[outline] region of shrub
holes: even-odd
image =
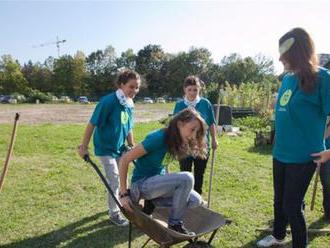
[[[52,101],[53,95],[49,93],[44,93],[40,91],[35,89],[30,89],[32,90],[29,90],[27,98],[27,102],[31,103],[35,103],[37,99],[38,101],[39,99],[40,103],[43,103]]]

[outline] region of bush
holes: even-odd
[[[220,95],[221,103],[232,107],[247,108],[251,108],[255,111],[260,112],[268,111],[271,107],[273,96],[272,92],[277,85],[269,80],[266,80],[263,82],[256,83],[252,82],[242,83],[238,86],[234,84],[225,83],[220,91]],[[216,103],[219,94],[217,84],[211,83],[208,87],[206,91],[206,96],[212,103]]]
[[[259,116],[250,116],[242,118],[238,118],[233,120],[233,125],[236,126],[241,127],[239,128],[243,131],[247,130],[255,132],[263,131],[267,131],[266,132],[271,130],[271,121],[268,115],[264,115]]]
[[[53,95],[50,93],[44,93],[40,91],[35,89],[30,89],[32,90],[29,90],[27,98],[27,102],[31,103],[35,103],[37,99],[38,100],[42,103],[51,102],[53,98]]]
[[[17,93],[16,92],[12,94],[12,97],[17,100],[18,103],[22,103],[26,102],[26,98],[23,94]]]

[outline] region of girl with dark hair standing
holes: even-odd
[[[119,184],[119,176],[117,162],[121,155],[124,149],[126,139],[129,146],[134,146],[133,131],[133,112],[134,104],[132,100],[139,91],[140,83],[140,78],[139,74],[132,70],[126,69],[119,73],[117,82],[118,90],[103,97],[97,105],[87,126],[81,144],[78,149],[79,154],[83,159],[85,154],[88,154],[88,147],[92,134],[94,133],[93,138],[95,155],[99,157],[100,161],[104,168],[108,182],[112,190],[118,198]],[[128,225],[128,221],[121,215],[120,210],[110,195],[108,193],[108,202],[110,219],[111,223],[120,226]]]
[[[208,127],[208,131],[206,135],[209,145],[210,135],[211,133],[211,146],[214,151],[217,147],[216,134],[216,123],[213,110],[212,104],[206,98],[200,97],[200,91],[202,87],[202,82],[198,77],[194,76],[188,76],[184,81],[183,87],[184,93],[184,99],[176,103],[173,113],[175,114],[182,110],[186,108],[193,108],[197,110],[200,114],[206,123]],[[192,171],[192,165],[194,165],[194,177],[195,181],[194,190],[201,194],[202,194],[203,179],[206,167],[208,160],[208,156],[204,158],[190,156],[185,158],[184,158],[179,161],[181,171]]]
[[[173,158],[178,159],[190,155],[197,155],[203,158],[207,155],[207,146],[204,139],[206,131],[205,122],[195,110],[187,109],[180,112],[172,118],[167,128],[157,130],[148,134],[142,143],[123,155],[119,163],[120,185],[120,202],[124,208],[130,211],[130,200],[137,204],[140,199],[151,200],[154,205],[170,207],[171,209],[168,221],[168,228],[187,235],[194,235],[194,233],[187,230],[184,226],[182,220],[185,209],[196,207],[202,204],[201,196],[193,190],[194,180],[190,172],[182,172],[169,174],[165,174],[164,158],[167,155]],[[134,159],[136,161],[131,181],[131,187],[128,191],[127,182],[128,166]]]
[[[316,167],[311,154],[325,150],[324,139],[324,131],[327,117],[330,113],[330,75],[329,71],[318,66],[318,61],[315,53],[314,44],[308,33],[303,28],[294,28],[279,39],[280,60],[287,72],[282,81],[275,110],[276,114],[275,123],[276,129],[273,155],[274,212],[274,227],[273,234],[265,237],[257,243],[258,247],[270,247],[274,245],[284,244],[287,224],[291,226],[292,248],[306,248],[308,243],[306,225],[303,212],[303,200]]]

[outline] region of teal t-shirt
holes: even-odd
[[[275,139],[275,144],[273,150],[273,157],[278,160],[285,163],[303,163],[311,161],[313,158],[309,155],[315,152],[319,152],[325,149],[324,142],[324,132],[327,116],[330,115],[330,75],[329,71],[323,68],[319,68],[317,85],[314,91],[310,93],[305,93],[299,88],[297,76],[291,73],[284,76],[279,92],[276,107],[275,124],[276,128]]]
[[[133,127],[133,109],[127,107],[120,104],[114,92],[103,97],[97,105],[90,120],[90,123],[95,126],[94,135],[93,139],[95,155],[100,156],[110,156],[116,158],[120,156],[122,152],[122,149],[129,132]]]
[[[167,147],[165,143],[165,132],[162,128],[149,133],[146,137],[142,142],[142,144],[147,154],[137,159],[133,172],[132,179],[132,183],[136,182],[136,181],[144,178],[148,178],[152,176],[165,174],[165,167],[163,163],[164,158],[167,152]]]
[[[197,112],[199,112],[201,116],[209,127],[213,124],[215,124],[216,123],[213,109],[212,105],[208,99],[201,97],[200,101],[196,104],[195,108]],[[175,114],[179,112],[188,107],[185,103],[184,100],[181,100],[177,102],[174,109],[173,114]],[[208,141],[210,140],[209,135],[209,129],[207,135]]]

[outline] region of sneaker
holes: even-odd
[[[151,215],[153,212],[155,208],[155,206],[152,202],[151,200],[145,200],[144,202],[144,206],[142,211],[146,214],[149,215]]]
[[[203,200],[202,199],[201,206],[206,207],[207,207],[208,203],[207,201]]]
[[[196,234],[193,232],[189,231],[185,228],[183,224],[179,224],[171,225],[169,223],[168,228],[170,229],[183,234],[191,236],[195,236]]]
[[[265,237],[257,242],[257,247],[272,247],[274,245],[283,245],[285,243],[285,239],[281,240],[276,239],[273,235],[269,235]]]
[[[111,223],[116,225],[119,226],[127,226],[129,223],[127,219],[123,217],[121,213],[116,213],[118,214],[113,215],[110,217],[110,221]]]

